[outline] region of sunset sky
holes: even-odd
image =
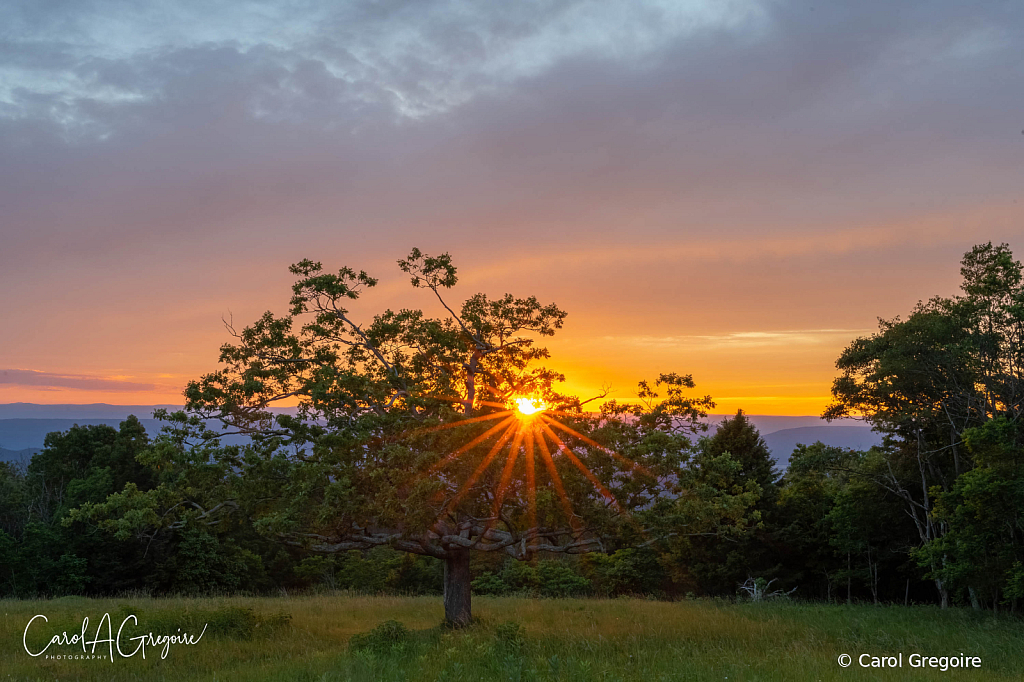
[[[549,342],[554,366],[569,375],[568,390],[588,397],[605,385],[628,401],[638,380],[669,371],[690,373],[725,413],[741,407],[754,414],[818,414],[827,402],[837,354],[853,339],[926,298],[957,293],[960,256],[976,242],[1006,242],[1024,257],[1024,2],[875,1],[539,2],[139,2],[7,0],[0,13],[0,402],[175,404],[185,381],[215,368],[226,316],[243,325],[268,309],[284,313],[290,292],[289,264],[304,258],[366,270],[382,283],[354,308],[366,314],[393,306],[443,312],[394,265],[415,246],[429,253],[450,252],[461,274],[456,300],[474,293],[536,295],[569,311],[564,329]]]

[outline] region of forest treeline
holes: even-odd
[[[71,521],[67,512],[86,503],[101,503],[129,482],[146,491],[157,485],[157,473],[137,460],[151,442],[138,420],[131,416],[117,429],[104,425],[75,427],[64,433],[52,433],[24,472],[3,463],[0,482],[0,566],[5,566],[0,582],[4,596],[102,595],[137,589],[153,593],[261,592],[323,587],[371,592],[440,593],[442,566],[439,560],[383,549],[314,557],[261,537],[245,519],[235,517],[223,527],[185,527],[147,537],[118,538],[86,521]],[[474,591],[481,594],[535,593],[542,596],[644,594],[663,596],[736,594],[738,584],[750,576],[777,578],[780,586],[797,586],[802,597],[828,599],[903,598],[906,577],[915,581],[915,597],[925,599],[919,573],[899,547],[913,536],[912,525],[899,510],[882,518],[877,505],[886,495],[857,481],[816,467],[831,455],[864,456],[816,444],[796,451],[791,472],[780,478],[768,450],[755,429],[742,414],[725,421],[714,434],[699,444],[708,456],[729,452],[744,464],[736,476],[755,478],[764,490],[749,514],[761,517],[736,538],[690,538],[683,556],[662,555],[653,548],[624,548],[608,554],[592,553],[566,559],[543,558],[532,564],[483,556],[474,560]],[[859,537],[872,538],[862,547],[855,544]]]
[[[863,452],[814,443],[796,448],[784,473],[778,470],[762,438],[741,412],[685,446],[676,477],[685,483],[685,519],[705,519],[672,529],[684,515],[667,517],[655,536],[629,535],[628,524],[606,527],[600,551],[562,554],[539,552],[519,561],[502,552],[474,552],[471,567],[473,591],[478,594],[528,593],[543,596],[644,594],[662,598],[748,595],[752,584],[799,598],[834,602],[929,603],[1018,611],[1024,592],[1024,294],[1021,265],[1005,245],[984,244],[964,255],[962,294],[919,303],[906,317],[880,321],[878,333],[856,340],[840,355],[827,418],[860,417],[885,437],[882,445]],[[218,515],[206,493],[253,464],[235,450],[230,467],[212,467],[210,449],[186,462],[167,453],[193,453],[172,435],[152,438],[133,416],[119,426],[79,426],[50,436],[25,469],[0,463],[0,596],[108,595],[134,590],[155,594],[257,592],[329,588],[372,592],[441,593],[444,561],[392,545],[326,552],[297,542],[280,542],[282,517],[259,512],[265,498],[236,495]],[[268,461],[284,467],[285,460],[270,458],[258,464],[267,482],[299,474],[267,472]],[[636,412],[637,423],[666,412]],[[638,516],[659,500],[637,504]]]

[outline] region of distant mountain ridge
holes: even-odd
[[[8,451],[32,449],[42,449],[47,434],[55,431],[62,432],[69,430],[72,426],[105,425],[118,428],[123,419],[40,419],[0,419],[0,447]],[[163,425],[158,419],[139,419],[150,438],[158,433]]]
[[[762,435],[784,429],[820,426],[825,425],[819,416],[791,416],[769,415],[755,415],[744,412],[744,416],[755,426]],[[723,420],[736,416],[732,414],[709,414],[706,421],[711,427],[712,432]]]
[[[48,419],[95,420],[124,419],[131,414],[141,418],[151,418],[156,409],[164,408],[172,411],[181,409],[182,405],[114,405],[102,403],[84,404],[57,404],[51,405],[27,403],[12,403],[8,404],[0,404],[0,420],[13,419]]]
[[[881,443],[881,436],[873,431],[867,426],[836,425],[814,426],[783,429],[762,436],[778,463],[783,466],[788,465],[790,456],[798,444],[809,445],[819,441],[827,445],[860,450],[866,450]]]
[[[22,467],[27,467],[33,455],[40,451],[39,449],[33,448],[18,450],[11,450],[0,447],[0,462],[12,462]]]
[[[163,408],[173,411],[182,407],[173,405],[113,405],[100,403],[83,405],[66,404],[44,405],[25,403],[0,404],[0,461],[26,460],[42,446],[46,435],[54,431],[66,431],[76,424],[83,425],[105,424],[117,428],[121,422],[130,415],[138,417],[151,438],[159,432],[164,423],[151,418],[156,409]],[[858,449],[865,449],[881,442],[880,437],[871,431],[870,427],[845,424],[825,424],[816,416],[746,415],[750,422],[760,431],[773,455],[781,466],[785,466],[792,451],[798,443],[810,444],[818,440],[829,445]],[[712,432],[728,415],[708,415],[708,423]],[[229,443],[244,442],[241,437],[229,437],[224,440]],[[280,408],[273,411],[293,412],[295,408]]]

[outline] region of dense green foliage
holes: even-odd
[[[636,548],[629,546],[567,558],[552,555],[524,563],[507,556],[484,554],[473,560],[474,593],[496,595],[524,594],[544,597],[642,595],[677,598],[688,594],[737,596],[737,586],[749,576],[768,576],[805,598],[901,601],[906,578],[913,579],[913,601],[933,599],[901,545],[914,529],[893,498],[861,479],[836,473],[835,467],[869,455],[815,445],[798,449],[785,478],[778,480],[755,429],[739,414],[697,445],[691,463],[695,505],[707,505],[708,499],[736,499],[738,524],[720,524],[712,535],[686,535]],[[240,515],[211,526],[199,524],[119,539],[83,522],[52,514],[45,523],[27,522],[46,501],[33,499],[47,489],[34,478],[40,467],[32,466],[29,475],[5,468],[4,544],[0,545],[11,579],[2,582],[4,595],[113,594],[127,589],[157,594],[264,592],[310,588],[351,590],[368,593],[439,594],[442,588],[442,563],[435,558],[402,552],[387,547],[314,555],[261,537]],[[52,435],[39,461],[51,461],[68,441],[109,454],[108,442],[117,442],[117,432],[106,427],[76,427],[68,433]],[[757,457],[720,460],[723,433],[742,454],[736,432],[741,429]],[[70,487],[81,488],[77,481],[100,478],[92,469],[105,460],[78,449],[77,456],[87,462]],[[130,419],[121,430],[138,440],[138,426]],[[761,495],[761,483],[774,491],[770,497]],[[89,440],[83,436],[98,433],[106,437]]]
[[[534,364],[548,356],[534,341],[559,329],[566,313],[533,299],[470,297],[456,314],[441,295],[457,281],[450,259],[414,253],[400,264],[416,286],[430,289],[448,315],[434,320],[419,311],[386,311],[359,326],[342,306],[376,281],[346,268],[335,275],[308,261],[298,264],[290,315],[266,315],[221,350],[225,368],[188,385],[189,411],[164,416],[169,428],[151,440],[133,417],[116,429],[89,426],[51,435],[25,471],[0,465],[0,595],[113,594],[123,590],[203,594],[325,588],[377,593],[436,594],[448,589],[443,562],[470,548],[472,587],[477,594],[564,597],[581,595],[742,596],[782,593],[823,601],[961,604],[1016,611],[1024,592],[1024,276],[1006,246],[976,246],[963,260],[963,296],[920,303],[906,320],[882,320],[878,334],[856,340],[841,354],[828,419],[859,415],[885,436],[884,444],[863,453],[815,444],[798,446],[781,474],[757,431],[741,411],[701,437],[709,397],[689,397],[693,378],[673,373],[640,384],[635,403],[605,402],[597,413],[585,413],[579,400],[557,394],[558,375]],[[511,400],[526,393],[545,400],[566,449],[553,448],[544,467],[537,423],[504,416]],[[223,445],[211,418],[251,438],[247,446]],[[272,413],[268,406],[284,396],[300,398],[298,410]],[[494,425],[513,423],[503,440],[508,455],[496,456]]]

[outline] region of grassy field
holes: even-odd
[[[206,680],[250,682],[266,680],[445,680],[629,680],[649,682],[664,680],[1019,680],[1024,679],[1024,623],[1020,619],[925,607],[824,606],[792,603],[742,604],[694,600],[671,603],[639,600],[474,598],[478,625],[454,633],[438,626],[442,616],[440,598],[317,595],[279,598],[137,599],[68,598],[44,601],[0,601],[0,680]],[[52,646],[40,657],[30,657],[21,642],[28,622],[36,613],[46,615],[29,628],[29,648],[39,652],[53,635],[80,632],[83,617],[89,616],[89,640],[104,612],[112,616],[114,635],[125,616],[135,613],[141,627],[132,631],[130,620],[121,639],[126,654],[138,647],[137,633],[172,634],[210,624],[197,645],[172,645],[162,661],[159,646],[147,647],[145,661],[139,653],[130,658],[71,660],[44,658],[49,654],[81,654],[81,646]],[[962,654],[982,658],[981,671],[912,669],[907,658],[914,653],[935,656]],[[858,654],[894,655],[903,652],[902,669],[860,668]],[[853,664],[844,670],[836,661],[843,652],[853,656]],[[400,622],[409,632],[395,625],[366,634],[389,619]],[[96,654],[107,653],[107,644],[99,644]]]

